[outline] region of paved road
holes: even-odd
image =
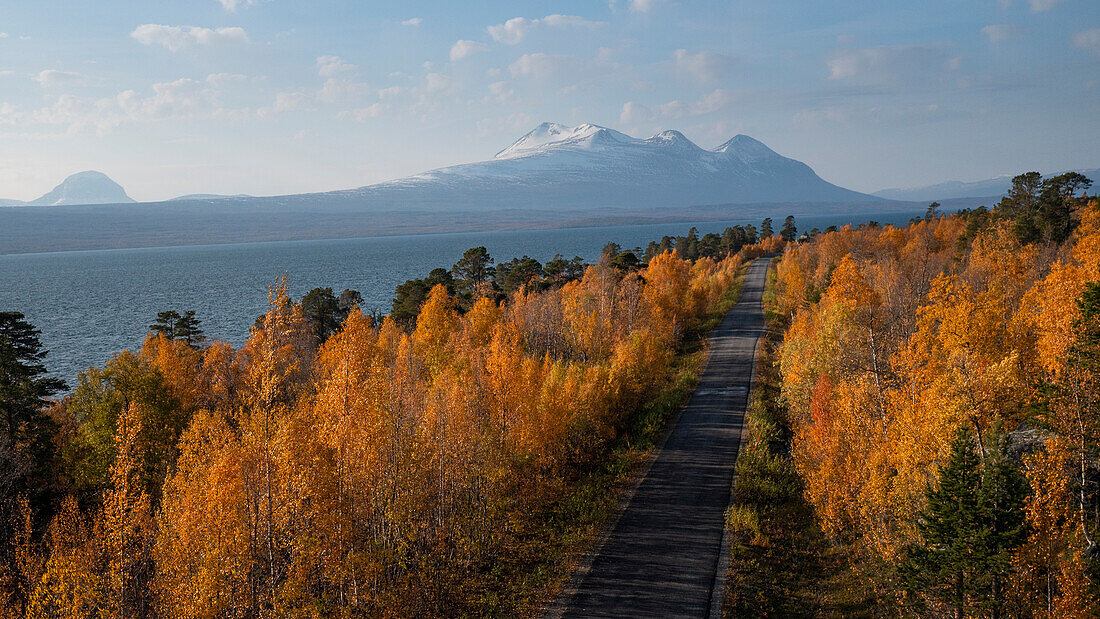
[[[725,510],[728,504],[752,372],[755,346],[764,329],[762,296],[768,260],[760,259],[749,267],[739,303],[728,313],[710,338],[710,358],[697,388],[657,457],[603,544],[573,580],[548,614],[552,617],[708,617],[719,560]]]

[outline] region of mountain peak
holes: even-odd
[[[693,142],[677,130],[664,130],[645,141],[663,146],[686,150],[702,150]]]
[[[629,143],[639,141],[617,131],[589,123],[583,123],[572,128],[558,123],[544,122],[508,147],[495,155],[495,159],[508,159],[533,155],[559,146],[570,146],[589,149],[602,144]]]
[[[97,171],[83,171],[69,176],[52,190],[39,198],[26,204],[33,205],[63,205],[96,204],[131,203],[136,202],[126,194],[125,190],[106,175]]]

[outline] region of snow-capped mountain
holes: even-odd
[[[16,206],[20,205],[37,206],[135,203],[135,201],[127,195],[123,188],[101,172],[93,171],[86,171],[70,175],[52,190],[37,199],[27,202],[15,200],[0,200],[0,206]]]
[[[362,206],[406,206],[430,209],[459,208],[516,208],[521,209],[626,207],[669,207],[740,203],[797,202],[862,202],[880,199],[838,187],[821,179],[806,164],[781,156],[751,137],[739,135],[711,150],[701,148],[677,131],[665,131],[644,140],[589,123],[571,127],[545,122],[487,161],[448,167],[389,182],[326,195],[357,201]]]

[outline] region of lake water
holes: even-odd
[[[759,225],[759,221],[734,220],[718,222],[674,223],[527,231],[511,231],[261,243],[47,253],[0,256],[0,310],[21,311],[42,332],[41,341],[50,352],[45,363],[52,374],[75,385],[77,371],[104,364],[115,352],[139,346],[158,311],[195,309],[208,338],[224,340],[237,347],[243,344],[256,317],[266,310],[268,285],[286,273],[291,294],[297,298],[314,287],[331,287],[336,295],[345,288],[361,291],[367,310],[388,311],[395,287],[413,277],[424,277],[433,267],[450,267],[468,247],[484,245],[498,262],[525,255],[544,262],[557,254],[594,261],[609,240],[631,249],[666,235],[683,235],[694,225],[701,234],[718,232],[735,223]],[[903,225],[914,213],[878,215],[805,217],[797,221],[801,230],[872,220]]]

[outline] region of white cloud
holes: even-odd
[[[949,56],[943,45],[929,44],[927,45],[887,46],[840,51],[834,54],[827,62],[831,80],[850,79],[864,83],[898,85],[904,83],[926,82],[940,80],[947,71],[958,70],[962,60],[956,56]]]
[[[830,106],[819,109],[807,109],[796,112],[791,119],[793,125],[807,127],[817,127],[825,125],[834,124],[844,126],[852,126],[851,115],[846,109],[835,106]]]
[[[674,100],[666,103],[654,106],[648,106],[634,102],[628,102],[623,105],[620,115],[620,124],[629,124],[660,123],[667,120],[679,119],[687,115],[687,107],[679,101]],[[650,128],[654,133],[661,128],[658,124]],[[635,127],[634,131],[645,133],[645,129]]]
[[[732,63],[730,58],[723,55],[705,51],[691,54],[684,49],[678,49],[672,55],[675,61],[675,66],[678,73],[688,75],[701,82],[711,82],[722,78],[727,74]]]
[[[319,76],[327,78],[321,88],[316,94],[316,100],[325,103],[351,102],[360,100],[370,95],[370,89],[368,83],[357,81],[351,77],[358,67],[353,64],[346,62],[338,56],[332,55],[327,55],[316,58],[316,65]]]
[[[1100,28],[1078,32],[1073,37],[1073,43],[1075,47],[1100,55]]]
[[[476,123],[477,132],[481,135],[494,135],[503,132],[511,134],[518,130],[527,130],[538,121],[532,114],[521,113],[514,113],[502,118],[492,118],[480,120]]]
[[[351,111],[350,116],[360,123],[366,120],[379,117],[389,110],[389,106],[382,103],[376,103],[363,108],[359,108]]]
[[[260,118],[268,118],[276,115],[301,109],[308,103],[309,97],[305,93],[299,92],[281,92],[276,94],[275,100],[271,105],[257,109],[257,116]]]
[[[54,98],[51,104],[27,113],[20,113],[20,121],[52,125],[63,125],[67,127],[67,134],[71,134],[87,129],[92,129],[99,134],[104,134],[126,123],[145,122],[167,119],[183,119],[204,118],[228,120],[240,120],[248,116],[247,109],[238,110],[221,108],[218,103],[219,93],[208,81],[200,81],[187,78],[152,85],[152,95],[144,96],[133,90],[125,90],[112,97],[94,99],[65,94]]]
[[[428,93],[438,93],[446,91],[450,89],[452,85],[452,82],[449,76],[438,73],[428,73],[426,77],[426,89]]]
[[[316,95],[317,100],[326,103],[333,103],[357,101],[370,95],[370,89],[368,83],[340,78],[328,78]]]
[[[23,121],[23,114],[16,105],[5,102],[0,104],[0,124],[16,124]]]
[[[125,91],[117,96],[117,100],[121,108],[129,117],[137,119],[152,119],[172,117],[185,117],[211,111],[214,103],[214,92],[201,82],[188,78],[183,78],[170,82],[153,84],[154,95],[150,97],[142,98],[132,91]]]
[[[316,59],[316,64],[319,75],[323,77],[331,77],[350,72],[356,69],[357,66],[349,63],[345,63],[339,56],[330,55],[321,56]]]
[[[248,80],[247,76],[239,74],[223,73],[218,73],[214,74],[209,74],[205,79],[207,83],[216,88],[223,88]]]
[[[995,43],[1001,42],[1006,40],[1015,34],[1018,30],[1016,26],[1001,24],[995,25],[988,25],[982,28],[981,32],[990,42]]]
[[[456,61],[467,57],[475,53],[489,50],[487,45],[476,41],[466,40],[459,40],[451,48],[449,56],[451,61]]]
[[[648,107],[635,102],[626,102],[623,106],[620,115],[620,123],[625,124],[631,124],[649,120],[652,114]]]
[[[10,35],[6,32],[0,32],[0,38],[8,38],[9,36]]]
[[[536,20],[531,20],[521,17],[517,17],[498,25],[488,26],[487,30],[489,34],[495,41],[513,45],[519,43],[534,26]]]
[[[506,81],[497,81],[489,84],[488,89],[492,95],[491,99],[501,103],[507,102],[513,100],[515,96],[515,92]]]
[[[935,103],[884,103],[871,105],[832,105],[814,109],[804,109],[793,114],[791,120],[794,125],[817,127],[831,125],[844,127],[867,126],[895,126],[899,123],[909,124],[922,123],[953,116],[952,110]]]
[[[578,16],[556,14],[552,14],[535,21],[551,27],[570,27],[594,29],[606,25],[602,22],[591,21]]]
[[[630,12],[643,13],[648,12],[657,6],[663,4],[664,0],[629,0],[628,4]]]
[[[736,95],[730,91],[721,89],[717,89],[712,92],[704,95],[699,101],[690,104],[688,112],[692,115],[702,115],[720,111],[725,109],[732,105],[736,99]]]
[[[569,71],[577,66],[579,60],[573,56],[561,55],[553,55],[542,53],[524,54],[508,67],[513,77],[523,77],[545,78]]]
[[[1028,3],[1032,12],[1043,12],[1052,9],[1061,0],[1028,0]]]
[[[152,24],[145,24],[138,27],[131,33],[131,37],[146,45],[162,45],[171,51],[176,52],[193,45],[211,45],[225,43],[242,43],[248,41],[247,33],[240,27],[229,27],[214,29],[189,26],[171,26]]]
[[[84,75],[79,73],[66,71],[54,70],[44,70],[32,79],[45,88],[52,88],[68,86],[83,83],[86,79]]]
[[[422,22],[422,18],[418,17],[407,19],[401,22],[401,25],[411,27],[416,27],[420,26]]]
[[[737,99],[732,91],[717,89],[712,92],[704,95],[697,101],[685,103],[678,100],[670,101],[659,105],[649,106],[635,102],[628,102],[623,105],[620,114],[620,123],[625,124],[645,123],[668,119],[678,119],[684,117],[700,116],[725,110]]]
[[[400,86],[389,86],[391,87],[384,88],[378,91],[378,95],[380,99],[396,97],[403,95],[407,90],[407,88]]]
[[[234,12],[239,8],[244,8],[258,4],[258,0],[217,0],[228,11]]]
[[[529,19],[522,17],[513,18],[501,24],[488,26],[486,30],[495,41],[511,45],[519,44],[531,30],[541,25],[554,28],[570,27],[591,29],[601,27],[605,23],[592,21],[577,16],[553,14],[540,19]]]

